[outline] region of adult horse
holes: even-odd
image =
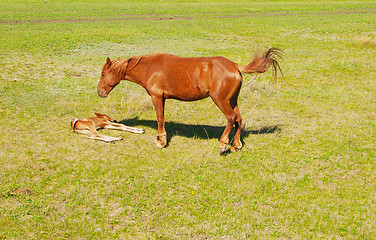
[[[247,65],[240,65],[229,60],[223,57],[206,57],[184,58],[168,54],[156,54],[133,57],[125,59],[118,59],[112,60],[108,58],[102,69],[102,74],[97,89],[99,96],[103,98],[107,97],[110,91],[123,80],[134,82],[144,87],[147,92],[151,97],[152,102],[156,110],[158,126],[158,134],[154,142],[158,148],[163,148],[167,143],[167,135],[164,126],[165,122],[164,115],[164,107],[166,99],[175,99],[183,101],[196,101],[210,96],[214,102],[226,116],[227,120],[227,125],[220,139],[220,149],[221,153],[225,151],[229,141],[229,133],[235,124],[235,135],[233,145],[230,149],[231,153],[242,148],[241,137],[240,139],[242,119],[238,106],[237,100],[242,84],[243,79],[242,74],[263,73],[271,66],[274,68],[274,75],[276,79],[277,69],[281,70],[276,58],[281,56],[282,51],[276,48],[271,48],[261,55],[256,54],[253,60]]]

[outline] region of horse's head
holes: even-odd
[[[107,57],[107,61],[103,67],[101,77],[97,87],[97,91],[99,96],[103,98],[107,97],[110,91],[116,86],[120,83],[121,79],[115,72],[113,68],[112,69],[112,64],[113,64],[109,57],[108,59]]]

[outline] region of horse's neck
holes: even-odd
[[[126,73],[125,80],[131,81],[143,86],[143,81],[145,81],[145,75],[147,71],[148,65],[148,61],[142,61],[141,63],[141,59],[140,57],[136,57],[130,61],[128,65],[128,68]]]

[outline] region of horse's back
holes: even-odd
[[[238,65],[232,61],[226,58],[221,56],[211,57],[181,57],[169,54],[162,54],[158,56],[157,55],[154,63],[160,66],[160,69],[163,69],[164,72],[173,74],[174,75],[182,75],[187,74],[191,77],[208,78],[218,78],[229,76],[239,75]]]
[[[194,66],[199,67],[203,65],[212,64],[218,64],[225,65],[229,67],[235,67],[238,65],[237,64],[226,58],[221,56],[209,57],[182,57],[170,54],[160,54],[155,56],[155,60],[154,61],[163,63],[164,66],[170,67],[178,65],[183,68],[185,67],[189,68],[196,67]]]

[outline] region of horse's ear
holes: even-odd
[[[110,66],[111,65],[111,61],[109,57],[107,57],[107,60],[106,64]]]

